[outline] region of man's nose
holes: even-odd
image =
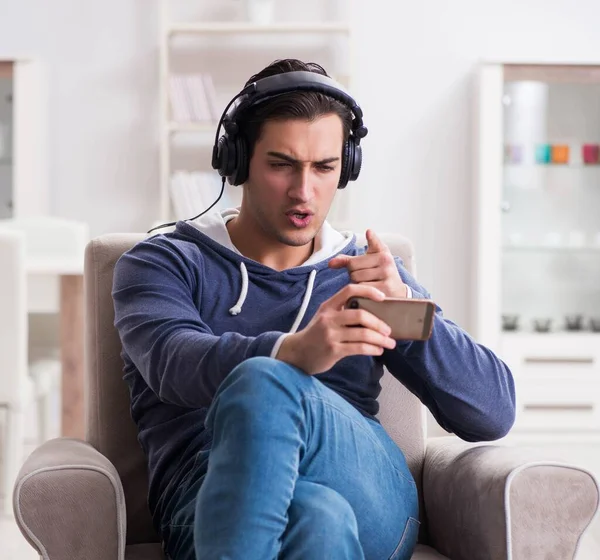
[[[312,197],[312,189],[313,191],[311,172],[310,166],[303,166],[301,170],[299,170],[294,179],[294,183],[288,192],[289,197],[302,202],[308,202]]]

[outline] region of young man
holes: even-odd
[[[367,312],[343,307],[350,297],[430,297],[372,231],[367,232],[368,248],[358,248],[353,235],[336,232],[325,220],[338,187],[358,176],[363,115],[351,99],[339,96],[307,78],[327,82],[323,68],[295,60],[277,61],[249,80],[240,106],[230,114],[212,164],[234,184],[243,183],[242,207],[178,223],[173,232],[148,238],[127,252],[116,265],[113,294],[133,415],[149,465],[150,487],[149,504],[166,551],[172,559],[410,559],[417,538],[418,510],[416,487],[402,453],[375,419],[383,366],[422,400],[443,427],[468,441],[494,440],[506,434],[514,420],[514,387],[510,371],[497,357],[436,311],[432,337],[426,343],[391,339],[389,326]],[[297,90],[265,96],[265,84],[278,86],[282,78],[297,80]],[[253,103],[253,94],[262,91],[262,100]]]

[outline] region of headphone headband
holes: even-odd
[[[247,95],[249,105],[254,105],[282,94],[298,91],[312,91],[320,93],[339,101],[348,107],[354,113],[353,129],[356,130],[363,125],[362,119],[363,113],[360,107],[343,86],[331,78],[314,72],[304,71],[295,71],[276,74],[251,83],[243,89],[239,96]]]

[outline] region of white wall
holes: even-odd
[[[404,0],[352,0],[357,43],[354,53],[355,95],[362,104],[371,133],[364,142],[365,163],[360,182],[353,187],[358,226],[405,233],[414,240],[418,252],[419,276],[451,318],[468,327],[470,243],[470,231],[472,78],[475,65],[483,58],[529,61],[591,61],[600,50],[600,3],[594,0],[429,0],[421,3]],[[79,0],[0,0],[0,58],[21,55],[39,56],[47,66],[49,81],[50,178],[52,210],[55,214],[89,221],[93,235],[113,231],[145,230],[153,219],[158,187],[158,109],[157,104],[158,0],[83,2]],[[281,0],[281,14],[300,4]],[[214,2],[213,6],[232,6],[233,0]]]
[[[0,0],[0,59],[23,56],[38,58],[43,62],[48,81],[50,199],[53,214],[88,221],[94,234],[118,230],[136,230],[145,226],[153,212],[158,189],[157,68],[157,40],[158,28],[156,2],[152,0],[89,2],[62,0],[47,2],[43,0]]]
[[[471,200],[473,71],[479,60],[591,62],[600,60],[600,38],[596,23],[600,17],[600,3],[594,0],[468,0],[412,2],[401,0],[392,4],[380,0],[373,2],[355,2],[355,22],[360,49],[356,50],[355,70],[360,79],[354,92],[361,99],[372,134],[365,141],[366,161],[361,187],[358,191],[359,207],[367,209],[362,215],[362,224],[405,233],[414,240],[418,253],[419,277],[445,309],[446,315],[468,327],[469,313],[470,236],[478,234],[470,229]]]

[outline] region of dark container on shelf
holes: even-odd
[[[578,331],[583,330],[583,316],[580,314],[574,314],[572,315],[567,315],[565,318],[565,327],[567,331]]]
[[[541,318],[535,319],[533,321],[534,331],[541,333],[548,333],[551,329],[552,323],[552,319],[548,318]]]
[[[503,314],[502,317],[502,329],[505,331],[516,331],[518,328],[519,316],[511,314]]]
[[[600,332],[600,317],[592,317],[589,322],[590,330],[593,332]]]

